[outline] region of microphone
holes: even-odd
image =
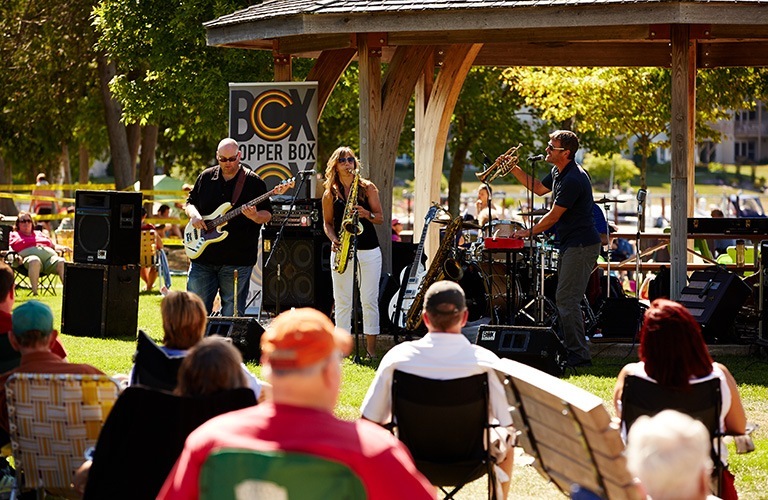
[[[308,169],[306,170],[302,170],[297,172],[297,175],[303,175],[307,176],[316,174],[314,169]]]
[[[528,157],[528,161],[532,161],[533,162],[543,160],[545,157],[545,155],[541,154],[537,155]]]
[[[486,167],[492,166],[493,162],[482,149],[479,149],[479,152],[482,154],[483,158],[483,165]]]
[[[642,209],[645,203],[647,195],[647,190],[645,189],[641,189],[637,192],[638,214],[642,213]]]

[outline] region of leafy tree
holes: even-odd
[[[528,122],[515,114],[515,110],[521,109],[524,103],[523,98],[514,87],[507,85],[502,78],[502,70],[498,68],[482,67],[474,67],[469,73],[462,88],[451,122],[449,148],[452,158],[449,179],[449,211],[455,216],[459,212],[461,185],[465,167],[470,156],[478,168],[483,168],[483,162],[494,162],[493,158],[485,160],[481,151],[486,152],[491,156],[498,155],[519,143],[530,144],[533,138],[533,132]],[[519,155],[527,153],[526,149],[520,148]]]
[[[607,190],[611,188],[610,183],[612,176],[614,182],[620,185],[631,180],[640,174],[640,170],[636,166],[633,161],[623,158],[620,154],[616,153],[609,156],[596,155],[588,153],[584,157],[583,162],[583,166],[589,173],[592,181],[594,185],[600,185]]]

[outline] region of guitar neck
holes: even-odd
[[[422,257],[425,240],[428,229],[433,217],[428,217],[425,222],[420,239],[420,241],[415,254],[414,263],[411,267],[409,278],[415,278],[418,273],[418,267]]]
[[[231,210],[208,222],[208,228],[211,229],[219,226],[227,222],[242,213],[243,209],[257,205],[267,199],[275,193],[277,188],[274,188],[268,192],[236,208]]]

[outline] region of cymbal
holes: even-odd
[[[540,208],[538,209],[534,209],[533,211],[529,212],[520,212],[519,215],[522,216],[539,216],[547,214],[549,210],[545,208]]]
[[[603,198],[594,201],[594,203],[600,204],[605,203],[623,203],[627,201],[627,200],[618,199],[618,198],[611,199],[604,196]]]
[[[463,221],[461,225],[461,229],[481,229],[481,226],[471,221]],[[447,225],[453,221],[449,219],[436,219],[431,222],[443,225]]]

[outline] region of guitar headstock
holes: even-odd
[[[295,176],[290,178],[282,181],[273,189],[274,193],[279,195],[285,193],[289,189],[293,188],[295,185]]]

